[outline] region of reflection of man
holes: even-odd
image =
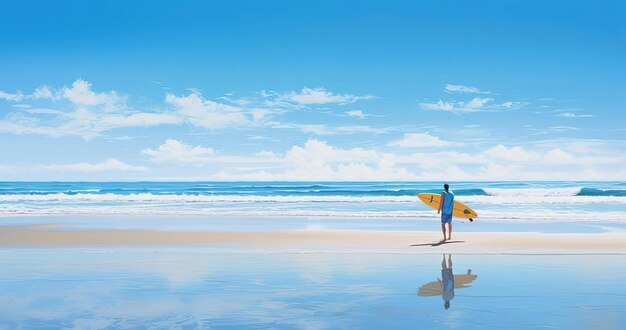
[[[442,292],[442,297],[445,302],[444,306],[446,310],[450,307],[450,300],[454,298],[454,277],[452,267],[451,255],[449,255],[447,267],[446,266],[445,254],[444,253],[442,263],[442,280],[440,281]]]
[[[478,276],[471,274],[471,269],[468,269],[467,274],[453,275],[451,255],[449,255],[447,262],[444,253],[441,265],[442,279],[437,278],[437,281],[432,281],[421,286],[417,294],[420,296],[441,296],[444,301],[444,305],[445,309],[449,309],[450,305],[450,301],[454,298],[455,294],[454,290],[457,289],[467,288]]]

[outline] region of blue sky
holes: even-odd
[[[624,147],[626,92],[626,5],[617,1],[592,2],[520,1],[245,1],[211,2],[98,1],[32,2],[4,2],[0,20],[0,180],[518,180],[622,180],[626,178]]]

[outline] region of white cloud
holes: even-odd
[[[97,93],[91,90],[91,83],[90,83],[80,78],[73,82],[71,88],[65,87],[62,90],[62,94],[64,98],[77,105],[95,106],[98,105],[108,105],[104,109],[111,111],[115,110],[120,103],[124,101],[115,91],[113,91],[106,93]],[[46,90],[39,90],[34,93],[41,94],[39,95],[51,96],[52,94],[49,89]]]
[[[167,139],[164,143],[160,145],[155,149],[148,148],[141,150],[142,154],[150,156],[152,161],[159,163],[170,163],[184,165],[190,165],[203,166],[209,164],[225,163],[232,164],[252,164],[258,166],[264,163],[279,163],[284,161],[270,151],[264,151],[248,156],[239,156],[219,155],[215,149],[203,146],[192,146],[175,139]],[[229,168],[234,168],[230,164]]]
[[[178,125],[186,123],[211,130],[235,127],[295,128],[307,133],[322,135],[364,133],[379,134],[386,130],[363,126],[342,126],[336,127],[320,124],[279,124],[269,121],[272,116],[286,112],[285,107],[269,108],[257,107],[248,99],[231,100],[232,92],[223,97],[229,104],[212,101],[204,98],[198,90],[191,90],[190,94],[180,96],[170,93],[166,93],[164,101],[171,110],[140,111],[126,105],[127,98],[115,91],[103,92],[93,90],[92,84],[85,80],[78,78],[70,86],[54,90],[45,85],[38,88],[31,94],[17,93],[11,94],[7,93],[1,94],[4,98],[14,101],[29,99],[47,99],[50,104],[42,107],[38,103],[36,108],[29,111],[11,112],[0,123],[0,132],[19,134],[40,134],[54,137],[71,136],[79,136],[87,140],[100,136],[106,131],[127,127],[146,127],[162,125]],[[328,103],[345,104],[372,98],[372,95],[358,96],[347,94],[334,94],[322,88],[304,88],[299,93],[293,92],[280,95],[274,92],[260,92],[263,97],[273,97],[276,103],[286,103],[288,107]],[[366,116],[360,109],[346,114],[362,118]]]
[[[580,163],[572,153],[565,151],[561,149],[553,149],[544,154],[543,161],[554,164],[573,164]]]
[[[514,147],[508,148],[505,146],[500,144],[485,151],[484,154],[494,159],[510,161],[516,162],[520,161],[524,162],[533,161],[540,159],[540,155],[536,152],[531,151],[527,151],[520,147]]]
[[[80,172],[87,172],[110,171],[147,171],[148,168],[141,166],[135,166],[124,163],[116,159],[112,158],[113,159],[108,159],[104,162],[100,163],[88,163],[84,162],[71,164],[62,164],[44,165],[39,167],[40,169],[48,171],[69,172],[73,171]]]
[[[31,94],[16,94],[9,97],[13,100],[22,99],[49,99],[50,106],[9,113],[0,123],[0,132],[19,134],[40,134],[54,137],[69,136],[80,136],[87,140],[99,136],[102,132],[125,127],[146,127],[162,125],[176,125],[185,123],[209,129],[248,125],[252,123],[260,125],[267,117],[276,112],[263,109],[253,109],[248,111],[241,108],[204,99],[197,91],[185,96],[166,95],[165,102],[176,109],[172,112],[160,110],[148,112],[135,110],[126,106],[126,97],[120,96],[116,91],[104,92],[93,91],[90,83],[82,79],[76,79],[70,87],[64,87],[55,91],[46,86],[39,87]],[[252,118],[252,122],[248,118]]]
[[[596,117],[593,115],[587,114],[583,114],[579,115],[571,112],[567,112],[563,113],[557,114],[557,116],[569,118],[583,118]]]
[[[276,101],[281,102],[296,103],[294,104],[302,105],[325,104],[334,103],[343,105],[353,103],[362,100],[368,100],[373,98],[373,95],[368,95],[358,96],[350,94],[335,94],[322,87],[314,88],[303,87],[303,89],[299,92],[293,91],[277,96]],[[262,95],[268,95],[266,93]]]
[[[53,91],[48,87],[49,86],[44,85],[35,89],[35,90],[32,95],[33,100],[34,99],[53,99],[57,98],[57,97]]]
[[[256,108],[251,110],[251,112],[252,118],[254,123],[258,125],[264,123],[267,119],[268,117],[280,112],[276,111],[275,111],[267,109],[262,109]]]
[[[289,123],[271,122],[267,125],[272,128],[293,129],[298,129],[305,133],[309,133],[322,136],[333,135],[349,135],[359,133],[380,134],[388,133],[388,128],[377,128],[369,126],[361,125],[335,126],[331,126],[323,124],[297,124]]]
[[[494,112],[497,111],[502,111],[515,109],[520,107],[524,104],[519,102],[514,102],[492,103],[495,100],[491,98],[484,98],[476,97],[467,102],[460,101],[456,102],[449,102],[441,100],[433,103],[418,103],[422,110],[426,110],[447,111],[457,113],[483,112],[488,111]]]
[[[31,94],[27,95],[25,99],[49,99],[50,107],[37,108],[18,113],[10,113],[5,119],[0,121],[0,132],[5,132],[17,134],[40,134],[54,137],[69,136],[80,136],[86,139],[90,139],[107,130],[120,127],[157,125],[164,121],[172,122],[171,116],[162,117],[153,113],[140,113],[127,108],[125,104],[126,98],[118,95],[115,91],[101,93],[92,91],[90,83],[82,79],[78,79],[73,82],[71,87],[64,87],[55,91],[44,85],[38,88]]]
[[[215,153],[214,149],[198,146],[193,147],[173,139],[168,139],[156,149],[144,149],[140,153],[150,156],[152,161],[159,162],[191,163],[203,163],[212,160],[212,157]]]
[[[402,139],[391,142],[387,145],[405,148],[419,148],[440,147],[452,145],[447,141],[441,139],[428,133],[406,133]]]
[[[9,93],[2,91],[0,91],[0,99],[3,99],[10,102],[19,102],[25,99],[27,97],[23,93],[19,91],[15,93]]]
[[[37,88],[35,90],[32,94],[25,94],[20,91],[14,93],[10,93],[2,91],[0,91],[0,99],[4,99],[5,101],[12,102],[20,102],[24,100],[43,99],[54,99],[58,97],[45,85]]]
[[[302,146],[292,146],[282,157],[274,153],[268,154],[282,166],[256,171],[251,167],[246,171],[235,173],[223,171],[217,177],[221,179],[281,180],[472,180],[555,180],[600,179],[604,175],[597,169],[604,168],[619,167],[626,159],[621,156],[611,156],[608,151],[599,156],[586,156],[570,150],[555,148],[528,149],[520,146],[506,146],[501,144],[485,149],[470,153],[455,151],[445,151],[404,154],[384,152],[373,149],[356,148],[344,149],[333,146],[324,141],[310,139]],[[626,171],[607,171],[603,178],[608,179],[619,178]],[[277,168],[285,168],[278,172]]]
[[[237,125],[247,125],[249,122],[244,112],[241,108],[204,99],[198,92],[193,92],[186,96],[179,97],[172,94],[166,94],[165,102],[175,107],[178,114],[191,124],[209,129],[214,129]]]
[[[12,107],[17,108],[24,109],[28,109],[32,108],[32,106],[31,104],[19,103],[17,104],[13,104]]]
[[[553,126],[549,128],[549,130],[557,132],[563,132],[577,130],[579,129],[577,127],[565,126]]]
[[[461,85],[447,84],[446,85],[443,91],[450,93],[455,93],[453,92],[462,93],[474,93],[485,94],[489,94],[492,92],[485,91],[481,91],[479,88]]]
[[[259,152],[254,154],[254,156],[269,158],[276,158],[278,157],[274,152],[270,151],[263,150]]]
[[[135,113],[127,116],[121,115],[114,115],[104,116],[100,118],[101,129],[104,130],[119,127],[142,127],[155,126],[165,124],[178,124],[182,122],[181,117],[166,113]]]
[[[288,169],[279,173],[257,172],[242,174],[244,178],[260,180],[365,180],[376,179],[398,180],[416,177],[405,169],[396,167],[394,162],[385,155],[373,150],[358,148],[344,149],[335,147],[316,139],[310,139],[302,146],[292,146],[280,160]],[[231,173],[223,172],[220,177],[227,179],[234,177]]]
[[[345,113],[347,116],[354,117],[358,119],[362,119],[368,116],[362,112],[364,111],[358,110],[352,110],[350,111],[346,111]]]
[[[210,175],[203,171],[204,178],[219,180],[368,180],[376,181],[387,180],[555,180],[622,179],[626,172],[620,169],[626,157],[609,150],[605,150],[594,144],[595,154],[590,154],[584,149],[576,149],[576,144],[563,143],[561,148],[548,144],[534,146],[511,146],[500,144],[466,152],[454,150],[408,153],[383,151],[371,148],[342,148],[317,139],[310,139],[300,145],[294,145],[281,151],[264,150],[247,156],[222,156],[205,147],[193,147],[177,141],[176,148],[161,147],[155,150],[143,151],[145,155],[171,157],[163,160],[184,165],[194,160],[198,166],[211,165]]]
[[[424,110],[447,111],[457,113],[484,112],[494,112],[518,109],[527,103],[521,102],[516,102],[508,101],[497,103],[494,98],[486,97],[475,97],[468,101],[449,101],[439,100],[435,102],[423,102],[419,103],[419,107]],[[450,93],[454,92],[467,93],[473,93],[490,94],[490,92],[483,92],[474,87],[447,84],[445,88],[446,92]]]
[[[315,139],[310,139],[305,143],[303,147],[297,146],[293,146],[286,154],[286,159],[295,164],[305,166],[325,163],[349,161],[374,161],[378,160],[379,156],[377,152],[373,150],[368,150],[360,148],[344,149],[334,147],[327,144],[326,142]]]

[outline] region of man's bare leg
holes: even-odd
[[[449,224],[448,222],[448,238],[446,239],[451,240],[452,225],[451,221]],[[444,235],[445,237],[445,234]]]
[[[441,225],[442,226],[443,240],[441,241],[446,241],[446,230],[445,225],[443,222]]]

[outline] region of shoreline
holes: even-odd
[[[11,248],[75,248],[98,247],[197,247],[221,250],[279,252],[350,252],[435,253],[534,254],[595,254],[599,253],[626,254],[626,233],[619,232],[591,233],[492,232],[460,232],[453,234],[453,241],[437,244],[442,232],[434,231],[335,230],[267,230],[243,231],[213,230],[193,231],[171,230],[86,229],[50,223],[49,224],[11,226],[0,226],[0,249]]]
[[[126,215],[110,214],[106,215],[92,214],[78,215],[57,214],[53,215],[0,215],[0,226],[36,226],[54,223],[78,229],[93,230],[105,230],[114,229],[118,230],[193,231],[266,231],[351,230],[415,232],[439,232],[440,222],[436,217],[425,219],[383,217],[379,218],[363,217],[362,218],[286,216],[241,216],[225,215],[221,216],[181,215]],[[478,219],[471,223],[458,218],[453,220],[455,227],[455,233],[499,233],[503,232],[560,233],[606,233],[611,232],[626,233],[626,221],[608,221],[600,222],[575,219],[568,221],[536,220],[488,220]]]

